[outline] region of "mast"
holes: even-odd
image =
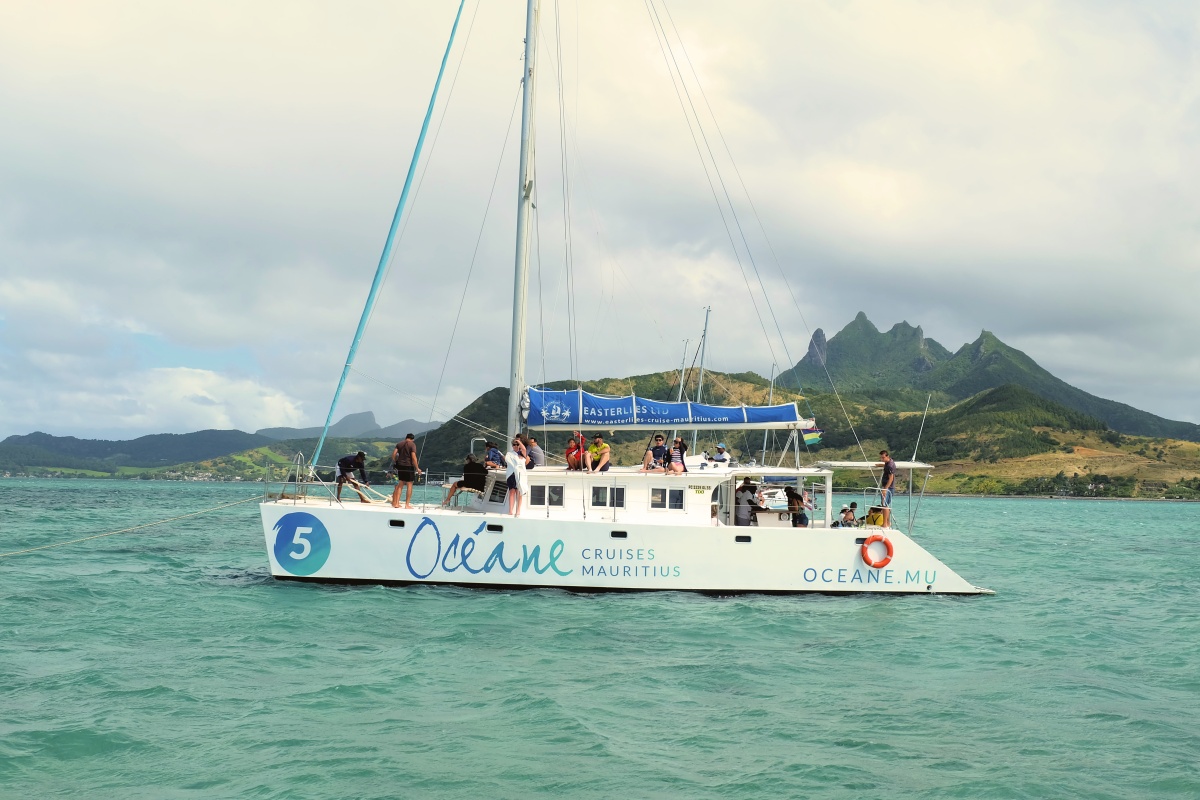
[[[686,372],[686,358],[690,339],[685,339],[683,349],[683,354],[681,360],[680,379],[676,402],[681,402],[683,397],[684,383]],[[674,429],[671,434],[672,443],[678,431]]]
[[[770,385],[769,394],[768,405],[773,405],[773,392],[775,375],[775,371],[777,364],[773,363],[771,369]],[[766,457],[767,451],[768,431],[764,429],[764,434],[762,452],[762,464],[766,466],[767,462]]]
[[[696,402],[698,403],[702,402],[702,393],[704,373],[704,365],[707,337],[707,327],[711,310],[711,306],[707,306],[701,344],[699,375]],[[698,435],[698,430],[694,430],[691,448],[694,454],[696,447]]]
[[[520,409],[522,396],[525,388],[526,327],[530,213],[532,209],[533,180],[532,175],[534,81],[535,77],[536,39],[538,24],[538,0],[528,0],[525,41],[523,96],[517,218],[509,397],[507,419],[509,441],[521,431]]]

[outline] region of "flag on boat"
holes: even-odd
[[[806,446],[812,446],[818,444],[821,439],[822,429],[814,428],[807,428],[802,430],[803,439]]]
[[[717,406],[686,401],[678,402],[658,401],[636,396],[608,397],[592,394],[581,390],[547,390],[528,387],[525,398],[526,424],[531,428],[571,430],[590,426],[607,428],[652,429],[668,426],[678,429],[715,429],[813,428],[815,420],[802,418],[794,402],[765,406]]]

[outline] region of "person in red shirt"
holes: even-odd
[[[577,438],[574,435],[570,440],[565,452],[568,470],[578,470],[582,468],[581,460],[582,456],[582,449]]]

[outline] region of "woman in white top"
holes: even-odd
[[[527,452],[521,439],[517,438],[512,441],[512,449],[505,455],[506,471],[506,481],[508,488],[508,499],[509,513],[516,517],[520,515],[523,496],[529,492],[526,466]]]

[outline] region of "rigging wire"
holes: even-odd
[[[705,92],[697,72],[675,23],[665,0],[660,0],[667,18],[671,25],[705,106],[712,120],[716,131],[764,239],[780,277],[811,340],[812,330],[786,275],[742,175]],[[865,461],[866,457],[864,448],[837,388],[828,370],[825,357],[820,354],[819,361],[854,438],[857,446]],[[796,362],[792,360],[780,327],[768,298],[767,302],[781,338],[787,359],[793,370]],[[811,403],[805,398],[809,411],[812,412]],[[759,275],[760,287],[763,281]],[[805,448],[809,447],[805,441]],[[756,276],[758,272],[755,266]]]
[[[577,316],[577,299],[575,289],[573,251],[570,176],[568,153],[566,107],[564,91],[560,1],[554,0],[555,18],[555,64],[560,156],[560,172],[563,204],[564,268],[567,281],[568,326],[571,372],[571,378],[577,381],[579,373]]]
[[[715,187],[708,163],[696,135],[695,127],[700,127],[702,137],[704,132],[697,117],[694,126],[679,85],[682,80],[682,73],[679,73],[679,82],[676,78],[677,63],[672,67],[673,56],[668,55],[670,49],[665,30],[661,26],[651,0],[644,0],[645,5],[653,27],[678,100],[683,111],[687,125],[715,202],[732,249],[735,260],[743,277],[772,359],[777,361],[773,346],[747,273],[739,252],[722,203]]]
[[[490,191],[464,283],[451,332],[447,342],[445,354],[434,393],[428,422],[432,422],[433,417],[453,346],[461,319],[470,282],[474,272],[480,247],[488,216],[511,134],[520,95],[520,86],[518,86],[497,165]],[[422,439],[421,449],[418,458],[422,456],[429,437],[425,435]]]
[[[447,422],[454,421],[479,432],[486,433],[502,438],[506,436],[504,432],[490,427],[462,415],[443,408],[438,408],[419,396],[401,389],[381,379],[364,372],[356,367],[351,367],[351,371],[362,377],[394,392],[421,406],[445,413],[447,417]]]
[[[122,529],[75,539],[4,553],[0,553],[0,558],[26,554],[38,551],[61,547],[106,537],[131,532],[161,525],[209,513],[249,502],[261,502],[263,498],[259,494],[249,498],[186,514]]]
[[[653,1],[649,0],[649,5],[655,10],[655,19],[663,31],[663,38],[666,43],[673,63],[680,76],[680,84],[683,88],[693,115],[696,119],[699,132],[703,141],[735,226],[739,234],[749,262],[754,272],[764,299],[789,363],[791,359],[783,333],[755,259],[722,173],[699,115],[666,32]],[[686,48],[672,20],[672,28],[690,66],[690,58],[687,57]],[[699,87],[699,77],[692,66],[693,77]],[[719,127],[709,105],[710,115],[719,132]],[[665,0],[660,0],[665,10],[666,6]]]

